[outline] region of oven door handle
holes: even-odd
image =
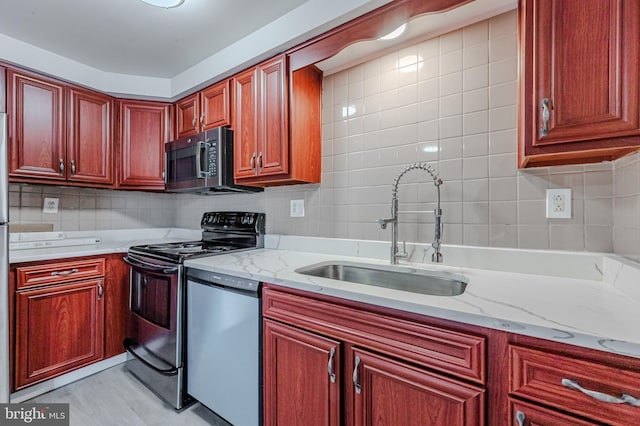
[[[178,267],[168,268],[160,267],[151,263],[143,261],[139,259],[130,257],[131,256],[127,256],[123,258],[125,262],[134,267],[143,268],[143,269],[155,272],[160,272],[164,274],[173,274],[178,271]]]
[[[132,346],[137,343],[132,339],[127,337],[123,341],[124,348],[130,353],[137,359],[145,365],[150,368],[164,375],[170,376],[178,373],[178,367],[172,367],[168,369],[161,369],[147,361],[142,356],[135,352]]]

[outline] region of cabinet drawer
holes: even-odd
[[[539,406],[518,401],[510,400],[510,406],[511,420],[510,425],[527,426],[535,425],[538,426],[595,426],[596,423],[585,421],[572,416],[566,415],[551,409],[547,409]]]
[[[103,258],[86,260],[55,263],[40,265],[16,268],[17,278],[17,289],[20,290],[39,286],[48,285],[87,279],[103,277],[105,273],[105,262]]]
[[[379,353],[392,356],[478,383],[484,384],[486,379],[485,354],[486,338],[430,325],[420,322],[318,300],[288,293],[265,287],[263,294],[263,316],[298,326],[318,333],[325,334],[373,349]]]
[[[511,345],[509,349],[510,367],[510,394],[531,400],[598,421],[613,425],[623,425],[636,424],[640,414],[640,406],[633,406],[634,402],[640,405],[640,400],[630,399],[625,402],[623,395],[629,395],[633,398],[640,398],[640,372],[583,359],[575,359],[552,353]],[[610,402],[600,401],[608,398]]]

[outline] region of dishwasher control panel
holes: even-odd
[[[202,283],[220,287],[225,287],[258,294],[260,290],[260,282],[255,280],[214,272],[197,269],[187,268],[187,279],[194,279]]]

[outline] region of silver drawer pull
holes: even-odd
[[[579,391],[590,397],[602,402],[616,404],[628,404],[634,406],[640,406],[640,400],[627,394],[623,394],[621,398],[619,398],[603,393],[587,389],[579,385],[576,381],[568,379],[562,379],[561,383],[565,387]]]
[[[336,375],[333,369],[333,363],[336,351],[336,347],[332,347],[330,351],[330,355],[328,363],[328,372],[330,379],[331,383],[335,383],[336,381]]]
[[[515,418],[518,425],[519,426],[524,426],[525,424],[526,417],[523,411],[517,411],[516,414]]]
[[[541,100],[540,105],[542,109],[542,126],[540,130],[540,137],[546,137],[549,133],[548,124],[550,116],[549,103],[549,98],[545,98]]]
[[[79,272],[80,271],[76,268],[74,268],[70,270],[60,271],[55,271],[51,273],[51,276],[66,276],[75,273]]]
[[[352,378],[355,388],[356,393],[359,394],[361,393],[361,386],[359,382],[359,366],[361,361],[359,357],[355,356],[355,365]]]

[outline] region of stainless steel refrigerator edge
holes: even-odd
[[[8,234],[9,211],[8,202],[8,176],[7,131],[7,115],[0,112],[0,403],[4,403],[9,402],[9,332],[8,327],[9,323],[8,304],[8,271],[9,267]]]

